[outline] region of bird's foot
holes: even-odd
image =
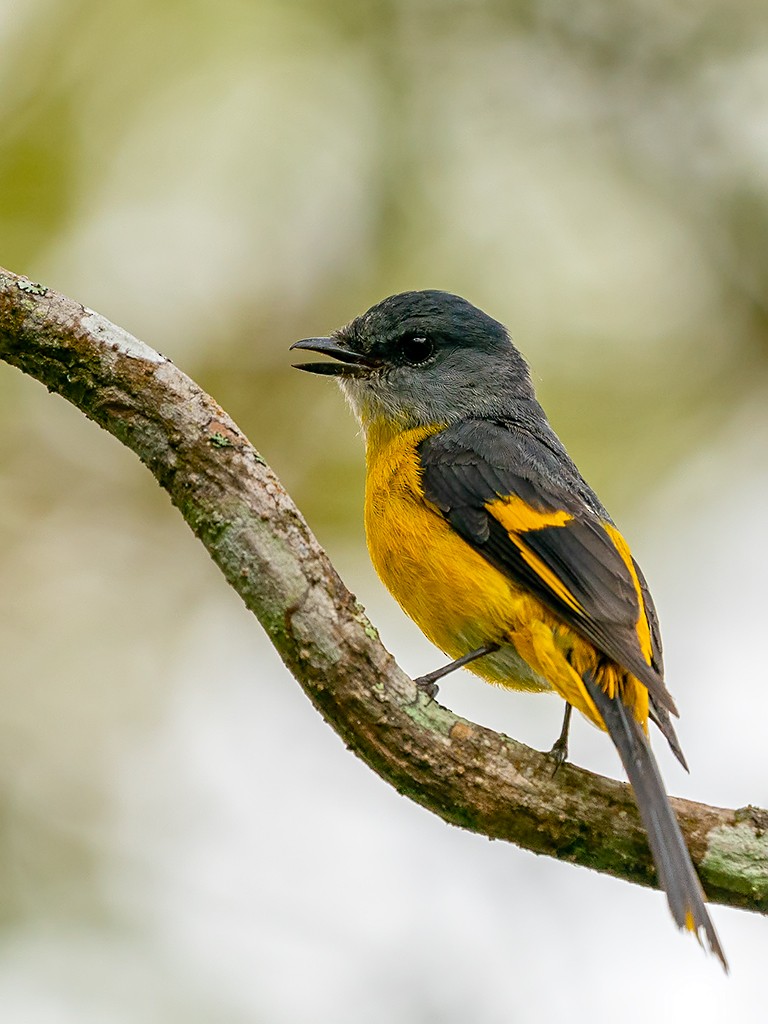
[[[439,692],[439,687],[435,681],[435,677],[436,673],[429,673],[413,680],[419,692],[424,693],[430,701],[434,701]]]
[[[567,737],[561,736],[553,745],[548,754],[554,760],[554,765],[552,775],[556,775],[559,770],[567,760],[568,756],[568,742]]]

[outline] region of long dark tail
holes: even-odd
[[[588,674],[583,680],[601,715],[620,756],[631,785],[648,838],[661,887],[665,892],[672,915],[678,927],[693,931],[700,940],[703,931],[710,949],[720,960],[727,972],[728,966],[716,932],[705,905],[701,886],[680,828],[671,806],[656,762],[647,739],[641,727],[620,699],[610,697]]]

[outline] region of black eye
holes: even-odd
[[[399,347],[401,355],[404,361],[412,365],[418,365],[427,361],[434,354],[435,346],[432,340],[428,337],[421,335],[405,335],[400,341]]]

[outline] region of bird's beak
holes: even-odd
[[[351,377],[366,377],[379,363],[371,357],[353,351],[344,345],[338,338],[331,337],[307,338],[291,345],[291,350],[300,349],[318,353],[332,357],[338,362],[318,362],[294,364],[295,368],[315,373]]]

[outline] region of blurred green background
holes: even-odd
[[[510,326],[557,430],[634,545],[662,612],[670,685],[683,712],[682,739],[694,771],[685,779],[661,752],[670,790],[710,802],[768,804],[765,758],[768,389],[768,20],[765,4],[680,0],[604,3],[389,0],[378,2],[0,0],[0,264],[73,296],[163,351],[218,398],[275,468],[407,670],[424,671],[441,661],[383,593],[367,564],[361,521],[363,456],[356,427],[332,385],[291,372],[287,346],[298,337],[326,333],[393,291],[434,286],[461,293]],[[398,797],[348,754],[312,709],[146,471],[112,439],[18,372],[0,366],[0,1013],[4,1024],[219,1022],[499,1023],[565,1016],[575,1022],[654,1019],[761,1020],[766,924],[755,916],[714,910],[734,970],[730,982],[671,926],[661,897],[450,829]],[[555,702],[499,693],[466,676],[445,682],[441,698],[454,709],[545,748],[560,728]],[[577,723],[571,757],[601,771],[620,770],[600,735]]]

